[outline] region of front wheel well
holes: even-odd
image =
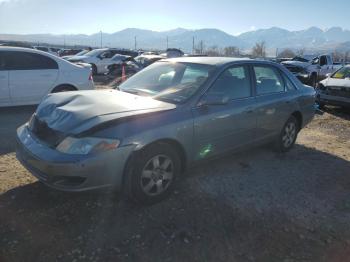
[[[65,91],[74,91],[79,90],[76,87],[70,84],[61,84],[57,86],[52,89],[51,93],[53,93]]]
[[[293,116],[297,119],[299,127],[299,131],[302,127],[303,122],[303,118],[302,115],[300,111],[296,111],[292,113],[292,117]]]
[[[160,139],[153,142],[139,149],[139,151],[141,151],[150,146],[156,144],[162,145],[163,144],[167,144],[174,148],[177,152],[179,155],[181,162],[181,171],[184,172],[187,166],[187,158],[185,150],[183,147],[177,140],[173,139],[166,138],[164,139]]]

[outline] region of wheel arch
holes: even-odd
[[[54,93],[59,91],[61,89],[59,88],[67,87],[65,88],[70,88],[72,92],[73,91],[77,91],[78,89],[78,88],[71,84],[66,83],[68,84],[63,83],[65,84],[60,84],[54,87],[51,91],[51,93]]]
[[[298,126],[299,130],[302,128],[303,124],[303,117],[301,112],[299,111],[294,111],[291,115],[295,117],[297,119],[299,127]]]

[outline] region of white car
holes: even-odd
[[[0,47],[0,106],[28,105],[37,104],[49,93],[65,91],[84,90],[90,90],[94,89],[94,85],[91,70],[91,66],[87,64],[74,64],[48,53],[33,49],[12,47]]]
[[[117,49],[109,48],[104,48],[100,49],[96,49],[89,52],[81,56],[75,56],[67,60],[73,63],[77,63],[81,62],[91,64],[93,74],[102,74],[107,73],[107,67],[115,63],[113,60],[114,55],[118,54],[125,55],[129,55],[133,57],[137,56],[138,53],[134,51]]]

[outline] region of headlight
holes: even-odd
[[[115,149],[120,145],[120,141],[115,139],[109,139],[89,137],[81,138],[67,137],[55,148],[62,153],[78,155],[86,155],[92,153],[97,153],[104,152]]]

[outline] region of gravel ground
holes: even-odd
[[[276,154],[269,148],[261,148],[230,155],[190,170],[184,175],[188,178],[181,181],[170,199],[150,207],[138,207],[119,199],[118,194],[101,192],[79,193],[65,193],[52,190],[39,183],[17,162],[14,152],[15,128],[28,119],[35,107],[0,109],[0,261],[202,261],[350,261],[350,113],[333,108],[318,117],[301,132],[294,149],[286,154]]]

